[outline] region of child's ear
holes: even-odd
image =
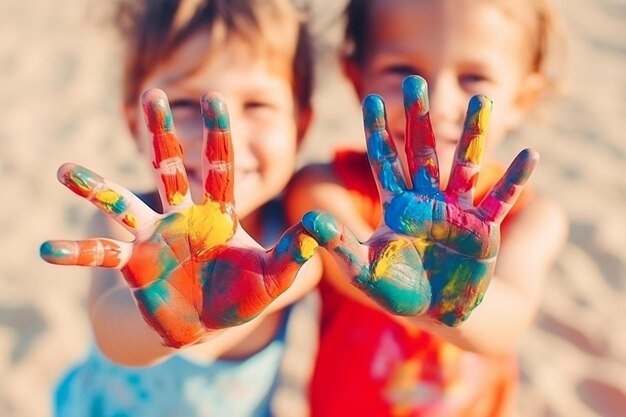
[[[545,87],[545,78],[540,74],[535,72],[528,75],[525,78],[522,82],[520,90],[514,104],[515,104],[512,114],[510,116],[510,124],[512,128],[516,128],[521,123],[523,119],[538,101]]]
[[[309,106],[305,108],[298,110],[297,119],[296,121],[297,125],[297,140],[299,144],[307,133],[312,121],[313,117],[313,108]]]
[[[354,58],[350,57],[343,57],[342,62],[342,67],[344,75],[349,79],[358,97],[362,97],[363,90],[361,68]]]

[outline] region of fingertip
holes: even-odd
[[[471,132],[478,133],[486,132],[488,127],[493,106],[492,100],[483,95],[475,95],[470,100],[468,104],[467,114],[465,128]]]
[[[324,246],[341,234],[339,226],[334,217],[330,213],[319,211],[308,211],[302,218],[301,222],[306,231],[310,233],[314,239],[316,239],[320,245]]]
[[[512,166],[517,172],[518,177],[516,181],[517,183],[522,184],[526,183],[539,162],[540,158],[539,154],[535,149],[528,148],[521,151],[515,159],[512,164]]]
[[[493,108],[493,101],[488,97],[484,95],[475,95],[470,98],[468,108],[470,113],[475,113],[481,111],[491,111]]]
[[[427,82],[423,77],[416,75],[412,75],[404,78],[402,85],[404,104],[406,111],[412,111],[418,116],[422,116],[428,113],[429,109],[428,89]]]
[[[40,246],[39,250],[39,254],[41,258],[47,261],[53,252],[53,246],[50,241],[44,241]]]
[[[539,152],[535,149],[531,148],[527,148],[523,150],[522,150],[519,155],[523,158],[532,162],[533,166],[539,163],[540,161],[540,156]]]
[[[156,88],[151,88],[144,91],[139,99],[143,107],[149,103],[158,102],[162,100],[167,100],[167,96],[163,90]]]
[[[57,170],[57,171],[56,175],[58,180],[63,184],[68,173],[73,171],[80,166],[77,164],[69,162],[62,164]]]
[[[89,196],[98,185],[104,182],[104,178],[90,170],[80,165],[72,163],[67,163],[58,168],[57,175],[57,179],[76,194],[85,198]]]
[[[384,101],[381,96],[375,94],[371,94],[366,96],[362,103],[363,118],[366,131],[370,133],[376,131],[383,130],[386,128],[385,113],[385,108]]]
[[[42,243],[39,250],[40,256],[43,260],[49,263],[56,264],[68,264],[67,260],[69,256],[73,253],[71,245],[66,243],[60,242],[50,241],[46,241]]]
[[[229,117],[226,104],[225,103],[222,96],[216,92],[209,92],[204,94],[203,94],[200,100],[202,115],[205,127],[211,129],[229,129],[230,127]]]
[[[206,101],[207,102],[214,100],[224,101],[223,95],[216,91],[206,91],[201,97],[201,103]]]
[[[145,90],[141,97],[141,104],[144,112],[144,116],[149,129],[163,129],[170,132],[173,128],[173,120],[167,96],[164,91],[156,88]]]
[[[519,152],[514,161],[513,164],[520,165],[524,166],[526,170],[532,171],[539,162],[540,158],[539,152],[534,149],[530,148],[526,148]]]
[[[310,232],[315,229],[315,227],[317,220],[320,215],[321,212],[317,211],[309,211],[302,216],[301,222],[306,230]]]

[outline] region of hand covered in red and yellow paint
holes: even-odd
[[[291,285],[301,265],[312,256],[317,244],[298,223],[287,230],[273,248],[266,250],[253,240],[238,224],[233,197],[233,155],[228,114],[224,103],[217,95],[205,94],[201,100],[204,134],[202,169],[206,201],[197,205],[192,201],[180,145],[176,136],[170,108],[165,94],[159,90],[149,90],[141,97],[145,117],[152,139],[153,165],[164,214],[156,213],[131,192],[78,165],[68,163],[59,168],[58,179],[77,194],[86,199],[135,235],[131,243],[102,238],[79,241],[48,241],[43,244],[40,251],[43,259],[53,264],[95,266],[121,269],[145,320],[162,338],[165,344],[172,347],[190,345],[214,330],[240,325],[254,318]]]
[[[404,179],[403,168],[387,125],[383,100],[374,94],[366,97],[363,103],[364,122],[367,139],[368,155],[383,207],[383,222],[367,242],[360,243],[352,233],[329,214],[322,212],[309,212],[303,217],[302,224],[319,243],[330,252],[355,285],[392,314],[410,316],[426,315],[449,326],[456,326],[466,319],[482,299],[492,276],[500,244],[500,224],[517,198],[538,160],[538,153],[527,149],[520,153],[503,176],[476,208],[471,202],[485,140],[485,135],[492,104],[486,97],[476,96],[470,100],[462,137],[457,147],[449,182],[444,192],[440,190],[438,161],[435,149],[435,140],[430,121],[426,82],[422,77],[412,76],[404,79],[403,90],[407,126],[405,147],[412,187],[408,187]]]

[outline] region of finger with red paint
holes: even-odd
[[[480,163],[485,146],[486,131],[493,104],[486,96],[474,96],[470,100],[461,138],[456,150],[446,191],[449,201],[456,201],[460,205],[467,208],[473,207],[473,195],[480,168]]]
[[[141,99],[145,122],[150,134],[154,174],[164,212],[169,212],[173,210],[180,210],[190,207],[193,203],[191,197],[187,175],[183,162],[183,150],[176,136],[173,117],[167,98],[164,92],[158,89],[150,89],[143,93]]]
[[[200,99],[204,131],[202,170],[204,181],[204,188],[206,198],[229,205],[234,205],[233,189],[234,185],[234,165],[229,116],[225,104],[220,96],[214,93],[207,93]]]
[[[142,230],[150,229],[159,216],[134,194],[122,187],[106,180],[99,175],[81,166],[67,162],[58,169],[57,176],[59,181],[76,194],[91,202],[102,212],[114,220],[135,235]],[[124,267],[132,252],[132,244],[111,239],[90,239],[81,241],[73,241],[59,240],[46,242],[41,246],[40,251],[42,258],[48,262],[63,265],[98,266],[112,268],[120,268]]]
[[[488,221],[493,222],[498,224],[502,222],[519,197],[532,172],[539,161],[539,155],[535,150],[529,149],[525,149],[519,153],[502,177],[484,198],[480,203],[477,209],[481,217]]]
[[[421,77],[409,77],[404,80],[403,90],[406,124],[405,135],[406,139],[405,148],[410,176],[413,186],[413,191],[428,194],[439,192],[439,165],[436,150],[435,138],[430,119],[427,86]]]

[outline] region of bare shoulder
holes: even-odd
[[[302,216],[306,211],[317,209],[329,210],[328,203],[346,191],[340,182],[330,164],[312,164],[303,168],[296,173],[292,179],[287,189],[286,196],[286,202],[288,211],[298,217]]]
[[[358,204],[355,198],[340,180],[330,164],[318,164],[303,168],[295,177],[289,188],[287,195],[287,209],[290,222],[298,221],[307,212],[313,210],[320,210],[328,212],[334,215],[336,219],[350,229],[361,241],[370,237],[373,231],[371,226],[365,220],[366,215],[365,208]]]
[[[296,191],[298,186],[313,186],[328,183],[339,184],[339,181],[330,163],[317,163],[315,164],[310,164],[300,169],[294,176],[290,183],[290,191]]]
[[[518,211],[510,223],[507,231],[509,237],[518,238],[523,234],[527,239],[538,242],[544,242],[545,245],[561,246],[566,238],[568,227],[568,217],[563,207],[553,200],[537,195],[529,199],[522,209]]]

